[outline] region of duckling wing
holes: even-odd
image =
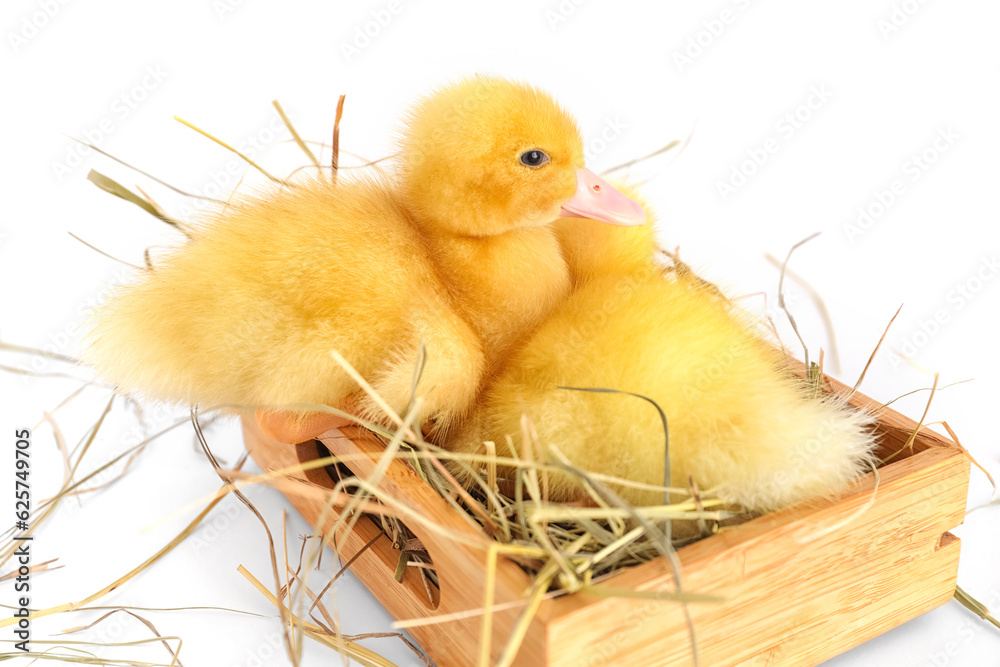
[[[101,375],[123,389],[164,401],[197,404],[279,405],[294,402],[333,404],[357,388],[329,353],[337,349],[363,376],[374,374],[384,358],[418,346],[414,315],[448,309],[421,243],[388,186],[370,181],[342,182],[337,186],[319,181],[252,199],[243,200],[219,212],[197,229],[192,240],[135,281],[117,288],[94,314],[86,356]]]

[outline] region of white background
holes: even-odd
[[[397,121],[409,101],[437,83],[478,71],[525,79],[553,92],[578,118],[598,171],[693,134],[688,148],[671,163],[658,162],[645,191],[661,216],[662,238],[697,268],[738,294],[766,292],[773,311],[778,273],[766,260],[817,230],[824,234],[796,252],[791,265],[826,298],[840,342],[841,369],[831,368],[830,345],[815,305],[792,283],[790,300],[813,354],[824,346],[829,370],[852,384],[897,306],[906,304],[888,337],[889,347],[908,352],[917,369],[885,349],[862,388],[882,401],[930,384],[937,371],[943,384],[975,377],[936,395],[928,420],[946,420],[983,464],[1000,474],[996,413],[1000,368],[996,345],[1000,286],[995,266],[1000,243],[996,189],[1000,143],[998,4],[987,0],[920,3],[914,1],[652,3],[626,2],[306,2],[189,0],[166,2],[6,0],[2,12],[0,142],[0,332],[5,341],[73,354],[83,313],[122,268],[69,237],[70,231],[128,262],[141,263],[143,248],[176,240],[165,226],[84,180],[90,167],[145,190],[176,215],[189,212],[192,203],[100,156],[82,155],[64,134],[84,138],[184,189],[210,195],[232,156],[171,119],[178,114],[234,144],[267,145],[256,157],[279,172],[304,162],[279,128],[269,102],[279,98],[305,137],[327,140],[338,94],[346,93],[342,149],[373,159],[389,153]],[[57,557],[63,569],[34,577],[32,604],[38,608],[79,600],[114,580],[171,539],[219,483],[184,426],[150,446],[120,483],[65,506],[35,540],[35,562]],[[243,507],[228,499],[192,541],[99,604],[155,607],[219,606],[263,614],[260,618],[226,611],[143,612],[163,634],[181,636],[185,665],[286,664],[270,647],[278,628],[271,606],[235,570],[241,563],[270,586],[263,530]],[[829,662],[834,667],[997,664],[1000,635],[953,602]],[[11,432],[37,423],[79,384],[69,380],[2,375],[3,498],[10,498]],[[964,539],[959,583],[996,610],[1000,608],[998,507],[973,513],[957,532]],[[385,631],[391,619],[349,575],[337,588],[345,632]],[[88,471],[142,438],[135,418],[118,402],[80,472]],[[55,416],[72,448],[107,403],[107,390],[91,387]],[[52,491],[63,473],[50,426],[37,427],[32,448],[36,499]],[[148,638],[147,628],[121,616],[74,638],[100,641]],[[35,644],[65,628],[94,621],[97,611],[35,621]],[[212,446],[230,463],[242,446],[233,423],[210,429]],[[250,494],[278,534],[284,499],[267,489]],[[2,365],[86,374],[31,356],[2,353]],[[403,666],[417,663],[396,640],[372,640],[367,644]],[[990,490],[982,475],[973,470],[970,507],[989,501]],[[118,654],[166,663],[166,651],[157,645]],[[919,418],[927,391],[896,404],[908,415]],[[179,417],[151,408],[145,418],[153,432]],[[308,527],[292,513],[288,533],[292,553]],[[312,647],[305,664],[336,664],[332,653]],[[859,208],[872,210],[872,221],[856,228]],[[14,600],[9,582],[2,583],[0,604]],[[740,185],[724,196],[719,183]],[[323,570],[337,566],[327,551]]]

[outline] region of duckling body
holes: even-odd
[[[621,225],[642,223],[642,208],[583,168],[582,143],[574,122],[549,96],[523,84],[478,76],[443,88],[414,107],[402,137],[396,173],[383,179],[341,179],[337,185],[319,179],[243,198],[213,214],[195,230],[194,238],[134,282],[118,288],[95,314],[87,358],[102,376],[121,388],[163,401],[258,408],[257,417],[265,431],[285,442],[300,442],[328,429],[330,420],[305,420],[306,407],[291,405],[292,416],[261,409],[292,404],[350,405],[372,420],[387,422],[387,416],[343,369],[332,352],[344,357],[396,413],[403,413],[416,394],[425,398],[418,420],[442,431],[469,408],[486,374],[518,338],[531,331],[569,291],[569,274],[550,223],[561,215],[581,215]],[[418,385],[414,385],[421,342],[428,350]]]
[[[330,352],[338,350],[396,411],[404,411],[409,401],[421,340],[429,350],[420,388],[426,390],[425,416],[448,417],[465,409],[475,393],[485,363],[477,334],[454,308],[397,196],[388,186],[371,180],[341,181],[338,186],[317,180],[259,198],[242,200],[213,216],[209,224],[195,229],[193,239],[137,281],[118,290],[99,311],[92,337],[90,362],[120,386],[161,400],[206,405],[278,406],[292,403],[335,404],[358,389]]]
[[[500,377],[487,388],[471,417],[449,446],[458,451],[481,452],[483,440],[494,441],[499,455],[518,455],[507,448],[507,435],[522,448],[521,415],[528,415],[543,445],[556,447],[577,467],[659,487],[664,483],[665,440],[669,437],[670,486],[687,488],[690,475],[701,489],[748,510],[765,511],[812,496],[835,493],[860,472],[872,445],[871,418],[832,399],[814,399],[788,370],[783,355],[754,333],[751,326],[709,284],[679,272],[666,276],[654,261],[651,225],[607,238],[597,225],[575,224],[565,226],[557,224],[576,287],[573,293],[515,354]],[[582,501],[587,497],[577,479],[560,473],[549,473],[549,498],[559,501]],[[662,504],[664,493],[617,485],[613,489],[634,505]],[[668,434],[664,433],[661,417],[651,402],[630,394],[577,391],[563,387],[613,389],[653,400],[666,414]]]

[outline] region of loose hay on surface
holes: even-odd
[[[687,489],[656,487],[669,499],[673,495],[683,500],[645,508],[628,507],[608,487],[609,483],[628,485],[635,483],[579,469],[536,440],[530,422],[524,421],[519,458],[455,454],[425,441],[413,423],[414,409],[404,416],[395,416],[396,432],[361,423],[384,439],[387,448],[376,469],[383,470],[395,458],[408,462],[432,489],[481,529],[485,539],[475,545],[487,550],[490,564],[502,556],[510,558],[534,579],[514,631],[498,664],[511,664],[532,615],[542,600],[573,593],[709,603],[718,598],[685,591],[675,550],[696,537],[671,538],[673,522],[688,522],[701,538],[732,527],[750,516],[699,491],[693,484]],[[33,618],[85,608],[147,568],[191,534],[209,511],[228,493],[250,483],[266,483],[287,494],[305,492],[289,475],[312,467],[338,471],[333,492],[314,490],[349,528],[366,512],[378,516],[378,525],[400,551],[397,578],[412,566],[425,578],[429,598],[439,575],[425,548],[406,525],[410,522],[447,536],[450,531],[427,524],[427,520],[380,491],[378,474],[363,479],[350,474],[345,457],[327,456],[294,469],[254,476],[213,464],[225,483],[197,518],[158,553],[110,585],[80,601],[33,612]],[[289,566],[286,546],[284,574],[279,570],[273,538],[270,545],[276,593],[269,590],[242,566],[240,572],[276,607],[286,629],[286,650],[297,665],[303,634],[365,664],[383,666],[392,664],[355,642],[358,637],[342,636],[332,616],[298,571]],[[664,557],[674,572],[678,591],[671,593],[626,590],[595,585],[618,571]],[[546,475],[557,471],[578,476],[588,489],[594,507],[573,507],[551,504],[546,497]],[[91,180],[101,188],[136,205],[184,233],[184,225],[164,213],[147,195],[136,195],[108,177],[92,171]],[[109,402],[72,468],[68,467],[64,487],[33,524],[32,531],[58,506],[60,498],[79,492],[78,486],[91,476],[74,482],[75,471],[112,406]],[[489,584],[482,608],[468,613],[482,616],[482,637],[490,637],[494,602]],[[290,610],[305,596],[320,613],[323,622],[310,622]],[[496,464],[517,468],[511,497],[501,491]],[[324,169],[275,102],[276,107],[314,169]],[[997,624],[988,611],[959,589],[955,597],[993,625]],[[307,549],[305,541],[299,565],[318,562],[323,542],[315,539]],[[448,462],[468,470],[473,485],[468,489],[459,485],[448,471]],[[331,178],[337,178],[339,122],[344,105],[341,97],[335,125]],[[820,364],[805,364],[806,373],[820,388],[822,380],[822,354]],[[478,664],[488,665],[492,647],[482,642]],[[274,181],[287,184],[241,154],[247,162]],[[4,563],[12,556],[13,542],[0,551]],[[179,664],[180,638],[172,655],[170,664]],[[398,625],[406,627],[449,619],[439,618]],[[194,418],[195,427],[211,461],[211,453]],[[495,566],[483,572],[488,582],[495,576]],[[183,121],[239,155],[235,149]],[[881,463],[890,462],[899,453],[890,453]],[[687,267],[674,257],[679,271]],[[929,397],[938,391],[936,378]],[[698,646],[692,630],[692,651]],[[15,353],[26,349],[4,346]],[[322,405],[313,408],[338,413]],[[426,665],[427,659],[412,646]]]

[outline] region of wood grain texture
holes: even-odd
[[[702,665],[815,665],[948,601],[955,588],[960,542],[947,531],[963,522],[969,475],[969,461],[949,440],[923,427],[911,447],[837,497],[815,500],[781,509],[680,549],[684,589],[723,596],[723,603],[691,605]],[[688,630],[679,606],[673,602],[593,597],[577,594],[543,602],[514,664],[523,667],[659,666],[692,664]],[[378,538],[351,568],[396,619],[410,619],[481,608],[484,594],[488,539],[480,529],[427,486],[407,463],[397,459],[390,465],[380,489],[472,543],[460,543],[411,522],[406,523],[428,549],[442,586],[432,592],[433,604],[418,574],[410,567],[401,584],[392,578],[399,555],[387,537]],[[477,663],[481,618],[416,627],[410,631],[439,667],[466,667]],[[352,458],[348,466],[361,478],[371,473],[384,447],[373,435],[347,424],[320,437],[331,453]],[[247,448],[262,469],[276,469],[318,457],[315,441],[294,446],[278,443],[261,433],[251,418],[243,420]],[[673,590],[674,582],[664,562],[654,561],[622,571],[603,581],[604,585],[639,590]],[[900,451],[917,424],[887,407],[878,411],[880,452]],[[495,602],[522,600],[531,580],[516,564],[501,557],[498,563]],[[352,533],[337,535],[336,544],[343,558],[350,558],[380,531],[371,520],[361,519]],[[491,656],[495,662],[515,622],[519,608],[495,613]],[[317,499],[286,492],[290,501],[307,520],[316,523],[323,506]],[[302,483],[332,488],[333,483],[323,470],[300,475]],[[850,399],[858,407],[872,409],[880,404],[857,392]],[[826,376],[826,390],[850,396],[848,387]],[[336,515],[325,521],[327,533]]]

